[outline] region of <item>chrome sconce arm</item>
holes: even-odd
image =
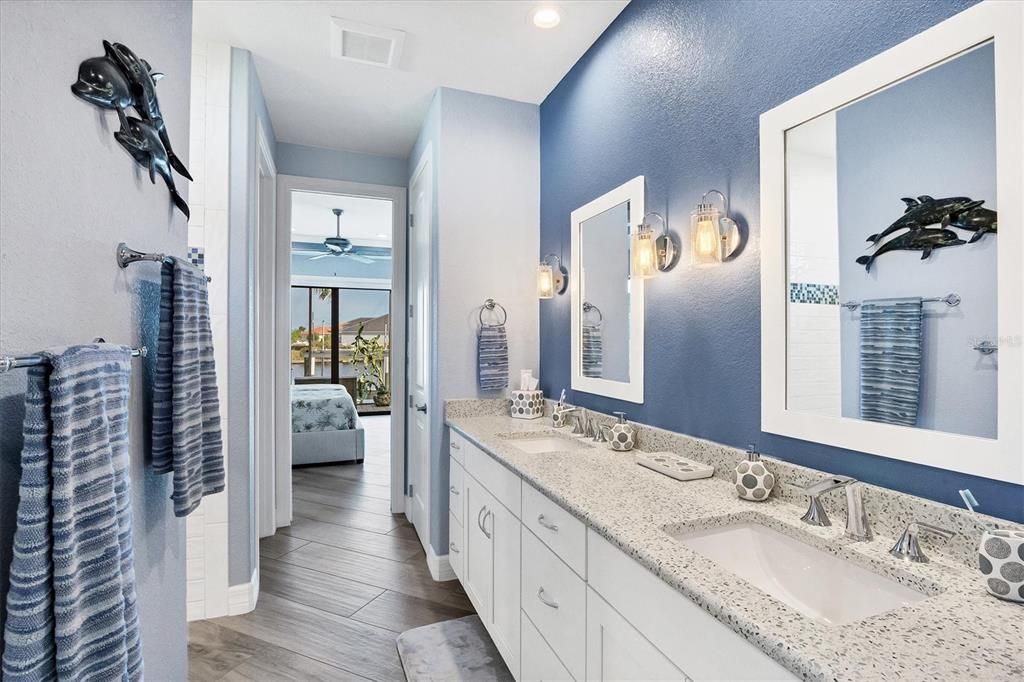
[[[672,269],[676,264],[680,250],[678,240],[669,230],[667,222],[661,214],[652,211],[643,215],[641,229],[653,233],[654,229],[647,217],[656,217],[661,224],[660,234],[654,239],[656,264],[658,270],[664,272]]]
[[[557,254],[549,253],[541,259],[537,272],[537,285],[538,297],[542,299],[551,299],[555,294],[562,295],[567,290],[569,275],[568,271]],[[549,262],[552,257],[555,261],[554,266]]]

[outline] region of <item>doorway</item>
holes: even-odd
[[[405,395],[405,202],[405,188],[279,175],[278,188],[278,225],[275,289],[276,317],[275,337],[286,349],[276,357],[276,374],[285,385],[276,395],[275,411],[287,427],[287,439],[279,439],[273,463],[279,484],[275,491],[276,528],[309,524],[312,516],[333,516],[337,509],[364,506],[372,514],[391,514],[404,512],[405,412],[401,409],[392,414],[391,397]]]

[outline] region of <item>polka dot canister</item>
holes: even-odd
[[[988,592],[997,598],[1024,604],[1024,532],[1012,530],[989,530],[984,532],[979,546],[978,555],[979,568]]]
[[[750,444],[747,451],[747,458],[739,463],[735,469],[734,483],[738,498],[754,501],[762,501],[767,500],[775,483],[775,476],[769,471],[762,461],[754,446]]]

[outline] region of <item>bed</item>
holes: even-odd
[[[312,385],[292,385],[291,390],[292,438],[292,466],[349,461],[362,462],[364,457],[364,431],[358,417],[354,402],[344,386],[337,384],[316,384]]]

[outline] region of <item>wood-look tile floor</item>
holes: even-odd
[[[293,523],[260,543],[260,595],[256,609],[248,614],[191,623],[189,627],[189,677],[194,681],[347,680],[351,679],[404,680],[394,639],[405,629],[472,614],[472,606],[457,581],[442,583],[431,580],[422,548],[404,516],[389,514],[389,416],[361,417],[367,431],[365,463],[293,469]]]

